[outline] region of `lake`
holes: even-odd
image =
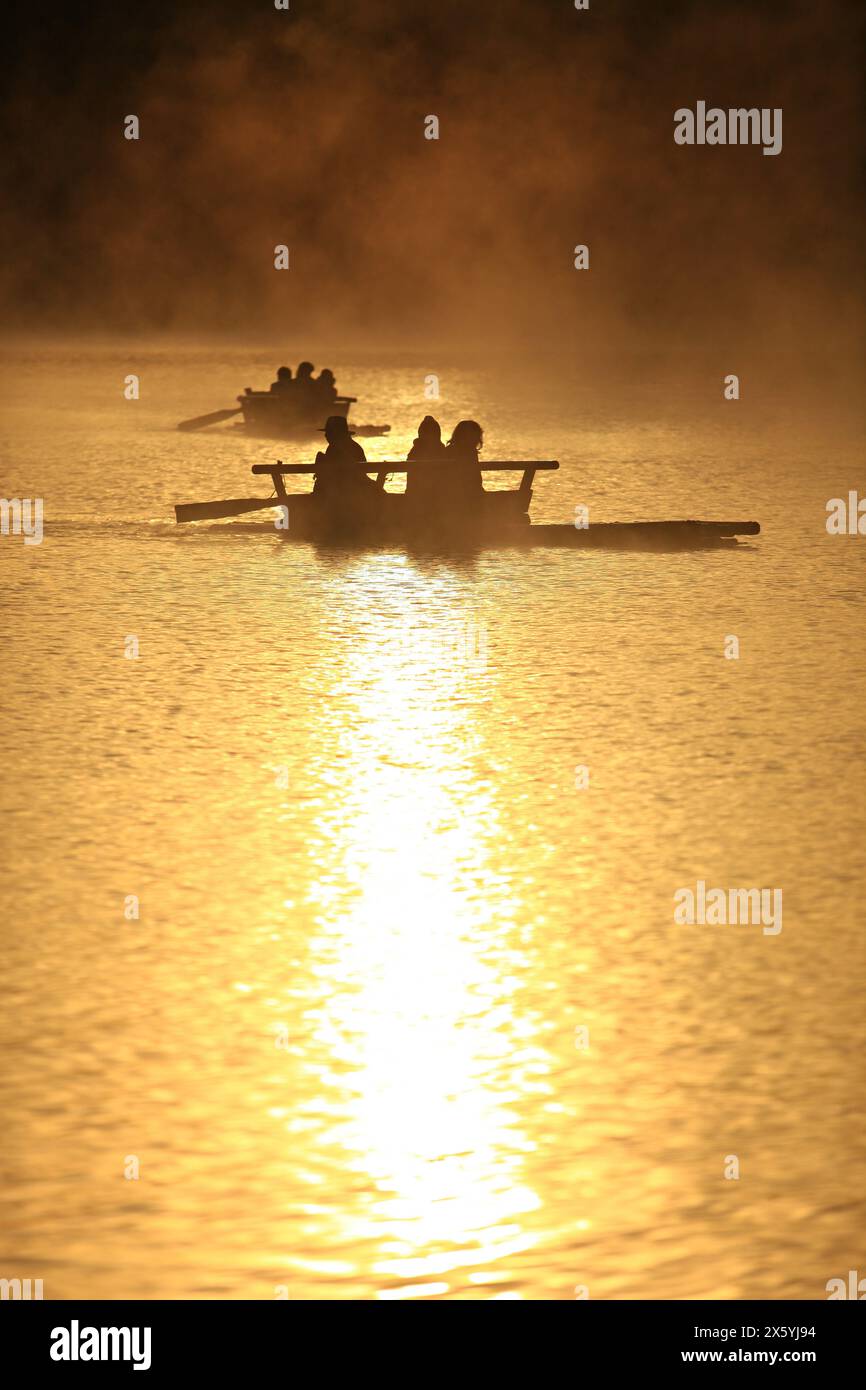
[[[535,477],[534,519],[569,521],[580,504],[597,520],[695,516],[760,520],[763,534],[732,549],[668,553],[491,550],[463,556],[286,544],[267,512],[227,525],[175,526],[173,503],[255,494],[252,462],[310,460],[316,446],[245,438],[230,422],[202,435],[178,434],[177,420],[231,405],[244,386],[266,387],[283,355],[213,345],[4,345],[3,496],[44,498],[43,544],[2,536],[4,928],[2,1275],[44,1278],[45,1298],[386,1299],[824,1299],[827,1280],[864,1267],[863,997],[865,538],[827,535],[826,502],[864,484],[860,403],[822,379],[810,390],[767,371],[725,402],[722,363],[628,361],[539,373],[383,354],[330,361],[360,423],[390,421],[391,437],[363,440],[369,459],[403,458],[423,414],[481,420],[487,458],[559,458],[560,472]],[[673,895],[697,885],[782,890],[783,927],[675,923]],[[126,374],[140,375],[140,400],[123,399]],[[424,399],[425,376],[439,374],[441,400]]]

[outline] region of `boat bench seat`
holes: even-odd
[[[481,471],[516,471],[531,472],[558,469],[560,464],[554,460],[488,461],[481,460],[478,465]],[[410,473],[427,469],[435,470],[440,466],[438,462],[429,463],[417,461],[367,461],[366,472]],[[253,464],[251,470],[253,474],[314,474],[317,470],[316,464],[287,464],[280,461],[267,464]]]
[[[528,501],[535,472],[557,470],[560,464],[555,460],[482,461],[478,465],[482,472],[522,471],[523,475],[518,493]],[[253,464],[251,470],[253,474],[271,476],[278,498],[286,497],[282,480],[284,475],[314,474],[317,470],[316,464],[287,464],[277,460],[272,464]],[[367,461],[366,472],[377,475],[383,482],[386,473],[402,474],[417,473],[428,469],[433,475],[440,466],[438,462],[404,461]]]
[[[481,472],[522,471],[523,476],[518,490],[487,492],[487,498],[507,498],[512,499],[510,504],[503,501],[492,504],[502,508],[519,504],[520,512],[528,512],[532,494],[532,484],[536,471],[559,469],[559,463],[555,460],[533,460],[507,461],[478,461]],[[285,475],[309,475],[317,472],[316,464],[287,464],[276,460],[273,464],[253,464],[251,470],[254,475],[270,474],[278,502],[289,502],[283,479]],[[388,473],[401,474],[418,473],[428,470],[433,475],[441,465],[437,462],[407,461],[374,461],[366,460],[366,472],[376,475],[380,486],[384,485]]]

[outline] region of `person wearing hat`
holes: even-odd
[[[314,494],[331,506],[347,501],[351,507],[372,503],[374,497],[381,495],[376,483],[367,476],[366,456],[360,444],[350,436],[347,419],[342,416],[329,416],[323,429],[328,445],[327,450],[317,453]]]

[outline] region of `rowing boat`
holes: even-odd
[[[324,426],[327,414],[347,418],[351,406],[357,398],[346,396],[338,396],[326,406],[316,400],[315,392],[307,393],[290,389],[284,392],[256,391],[247,388],[246,393],[237,397],[243,416],[243,427],[247,433],[279,438],[298,433],[315,431]]]
[[[326,405],[316,402],[315,397],[293,392],[255,392],[248,388],[238,399],[238,407],[219,410],[181,421],[176,428],[185,433],[196,432],[221,423],[240,414],[244,418],[231,427],[252,435],[284,439],[309,437],[323,428],[328,414],[347,418],[349,410],[357,398],[340,395]],[[382,436],[391,431],[388,424],[352,424],[349,433],[364,438]]]
[[[282,393],[248,391],[237,398],[243,418],[236,426],[251,435],[283,439],[306,437],[321,430],[329,416],[347,418],[351,406],[357,398],[346,396],[338,396],[326,405],[317,404],[314,396],[305,403],[303,397],[296,398],[291,391]],[[390,432],[390,424],[351,424],[350,434],[364,438],[383,436]]]
[[[340,512],[312,493],[296,494],[285,491],[285,475],[315,474],[315,465],[274,463],[252,465],[253,474],[270,476],[274,490],[270,498],[241,498],[218,502],[177,504],[175,511],[177,523],[222,519],[269,508],[279,509],[273,523],[284,540],[306,542],[314,541],[369,546],[391,545],[449,547],[462,546],[507,547],[658,549],[687,549],[737,545],[737,537],[759,535],[761,525],[754,521],[673,520],[577,524],[534,524],[528,519],[535,473],[559,469],[557,460],[485,461],[480,464],[483,472],[523,471],[519,488],[485,492],[480,505],[470,516],[431,512],[429,505],[418,507],[410,494],[378,493],[374,505]],[[389,473],[407,474],[435,470],[438,465],[423,462],[369,463],[367,468],[383,483]]]

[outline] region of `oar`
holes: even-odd
[[[267,509],[280,505],[276,497],[265,499],[257,498],[243,498],[199,503],[179,504],[175,506],[176,522],[181,523],[199,520],[219,519],[254,511]]]
[[[192,432],[222,421],[240,413],[241,407],[216,411],[209,414],[180,422],[177,428],[182,431]]]

